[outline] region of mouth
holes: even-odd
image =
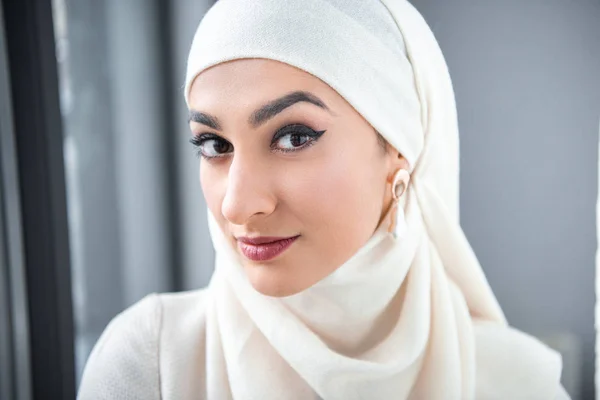
[[[242,237],[237,239],[238,247],[244,256],[253,261],[267,261],[275,258],[288,249],[296,240],[300,235],[285,238],[273,237],[266,237],[250,238]]]

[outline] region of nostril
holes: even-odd
[[[268,216],[274,211],[277,203],[276,199],[266,187],[257,192],[256,188],[242,188],[238,187],[234,189],[228,190],[223,200],[221,208],[222,215],[231,223],[237,225],[246,225],[252,217],[261,216]]]
[[[269,215],[274,211],[277,201],[275,194],[277,189],[273,185],[273,181],[265,178],[269,176],[272,167],[266,160],[259,158],[257,154],[251,154],[247,151],[243,152],[238,151],[234,157],[229,167],[224,197],[221,206],[221,211],[224,217],[231,223],[237,225],[246,225],[251,217]]]

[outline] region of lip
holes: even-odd
[[[242,237],[237,238],[238,247],[245,257],[253,261],[265,261],[273,259],[282,253],[290,247],[300,235],[290,237],[258,237],[254,238]]]

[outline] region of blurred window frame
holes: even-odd
[[[0,211],[0,323],[2,336],[0,349],[0,396],[16,400],[39,399],[75,398],[73,319],[71,292],[69,245],[63,152],[63,140],[53,28],[52,5],[50,0],[2,0],[0,31],[0,133],[1,140]]]

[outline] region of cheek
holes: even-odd
[[[220,176],[219,171],[210,165],[203,165],[204,161],[200,161],[199,171],[200,183],[205,200],[208,207],[220,224],[222,224],[221,217],[221,204],[225,194],[224,188],[221,188],[223,180]]]
[[[305,163],[296,171],[288,171],[285,197],[295,215],[309,232],[326,235],[332,240],[338,239],[358,243],[371,234],[380,216],[382,201],[382,188],[385,183],[385,175],[379,164],[383,165],[379,159],[374,164],[367,155],[351,149],[338,149],[326,158],[313,163]]]

